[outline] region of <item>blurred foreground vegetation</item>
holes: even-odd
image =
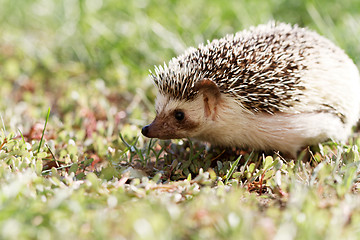
[[[216,149],[202,143],[185,140],[164,142],[142,138],[140,128],[154,117],[153,104],[156,92],[147,76],[148,70],[183,52],[186,48],[273,19],[309,27],[332,40],[349,54],[360,67],[360,0],[329,1],[321,0],[223,1],[217,0],[181,1],[149,0],[128,1],[77,0],[38,1],[0,0],[0,234],[0,239],[250,239],[360,239],[359,153],[360,139],[356,132],[346,145],[327,142],[311,152],[308,162],[302,154],[298,160],[288,161],[277,155],[267,156],[254,152]],[[46,118],[49,107],[50,117]]]

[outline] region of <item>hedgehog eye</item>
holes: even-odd
[[[177,110],[176,110],[174,114],[174,116],[178,121],[182,121],[184,119],[185,115],[183,111]]]

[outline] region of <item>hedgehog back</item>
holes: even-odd
[[[345,60],[349,60],[345,53],[325,38],[310,30],[286,24],[271,22],[265,25],[261,25],[209,42],[205,45],[201,44],[196,48],[189,48],[184,54],[172,59],[168,65],[160,66],[155,68],[155,74],[151,73],[151,77],[158,88],[160,93],[174,99],[190,101],[197,95],[197,91],[193,89],[195,82],[205,79],[213,80],[219,88],[221,93],[233,98],[243,107],[250,112],[266,112],[272,114],[278,112],[300,112],[302,107],[311,111],[329,111],[343,117],[346,111],[335,103],[309,100],[313,94],[318,95],[321,89],[306,93],[309,87],[315,79],[309,78],[313,70],[322,64],[319,59],[337,58],[339,63]]]

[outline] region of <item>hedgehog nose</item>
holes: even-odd
[[[147,135],[149,131],[149,125],[148,125],[144,127],[143,127],[141,131],[144,136],[148,136]]]

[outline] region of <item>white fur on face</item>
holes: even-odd
[[[206,120],[204,113],[204,104],[201,97],[198,97],[191,101],[180,100],[176,100],[172,99],[168,96],[165,96],[161,94],[158,94],[155,105],[157,115],[163,115],[171,117],[174,110],[180,110],[184,111],[186,117],[190,118],[192,122],[196,123],[199,125],[196,129],[192,129],[188,131],[182,130],[187,137],[193,137],[200,133],[204,129],[202,129],[205,125]]]

